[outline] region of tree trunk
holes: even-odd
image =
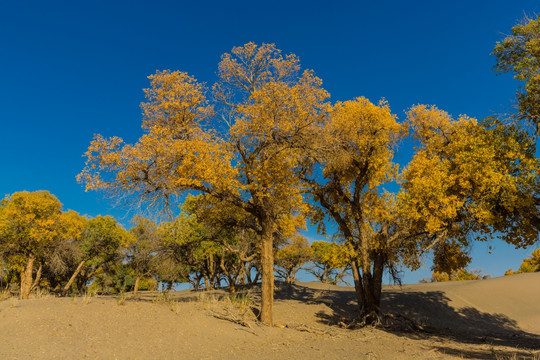
[[[380,307],[382,288],[382,279],[384,268],[384,255],[378,252],[374,254],[373,264],[372,265],[369,258],[362,260],[362,272],[359,271],[357,260],[353,259],[352,264],[352,268],[356,294],[360,309],[362,320],[367,324],[378,324],[381,320],[381,311]],[[370,266],[373,265],[373,271]]]
[[[273,306],[274,284],[274,272],[273,265],[274,267],[273,248],[273,225],[272,221],[267,220],[262,222],[261,260],[262,271],[261,298],[262,302],[261,307],[260,319],[262,323],[268,326],[273,326]]]
[[[384,271],[384,267],[386,259],[382,252],[377,251],[374,255],[373,272],[373,280],[374,296],[376,304],[379,309],[380,314],[380,305],[382,289],[382,280]]]
[[[65,286],[63,290],[66,291],[68,291],[73,283],[77,276],[80,272],[85,263],[86,263],[87,259],[85,259],[81,261],[73,274],[66,285]]]
[[[139,288],[139,284],[141,277],[139,274],[136,278],[135,282],[134,287],[133,295],[137,295],[138,289]]]
[[[30,255],[27,263],[25,268],[21,271],[20,275],[21,279],[20,280],[20,299],[28,299],[32,289],[33,283],[33,278],[32,274],[33,270],[33,266],[36,258],[32,255]]]
[[[362,280],[360,270],[358,266],[358,261],[354,258],[351,263],[354,283],[356,296],[358,305],[361,311],[364,301],[363,288],[362,284]]]

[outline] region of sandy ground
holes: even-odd
[[[393,326],[381,329],[369,327],[350,329],[344,328],[355,315],[356,308],[353,289],[314,283],[301,283],[291,286],[280,285],[276,291],[275,314],[276,327],[268,328],[257,323],[243,301],[217,301],[211,297],[226,294],[203,295],[187,290],[172,294],[172,299],[165,299],[158,293],[144,293],[137,300],[129,297],[123,302],[114,297],[91,297],[57,298],[51,296],[24,301],[9,299],[0,302],[0,359],[290,359],[444,359],[448,358],[475,359],[540,359],[540,272],[479,281],[424,284],[385,287],[383,298],[383,311],[391,315]],[[215,314],[237,320],[248,326],[216,318]],[[254,291],[250,295],[256,308],[257,295]]]

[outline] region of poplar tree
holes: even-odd
[[[175,196],[191,191],[206,193],[240,208],[252,215],[256,220],[256,231],[260,237],[262,273],[262,296],[261,321],[269,326],[273,324],[274,259],[273,254],[274,232],[288,230],[302,224],[293,220],[304,208],[300,181],[294,174],[302,159],[302,150],[312,138],[312,127],[324,119],[327,93],[321,86],[321,80],[314,76],[312,71],[300,71],[299,59],[294,55],[283,56],[273,44],[258,45],[249,43],[223,55],[219,67],[219,80],[213,87],[216,107],[209,104],[204,86],[188,74],[177,71],[159,71],[150,77],[151,87],[145,90],[147,101],[142,103],[144,135],[134,144],[126,144],[118,137],[107,138],[97,135],[88,149],[86,166],[79,177],[89,190],[110,190],[114,196],[136,196],[151,203],[167,205]]]

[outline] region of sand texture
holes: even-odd
[[[503,359],[540,358],[540,272],[478,281],[438,283],[384,287],[383,310],[390,319],[386,328],[354,327],[353,317],[357,311],[353,289],[316,283],[299,283],[291,286],[280,284],[276,290],[275,317],[276,327],[270,328],[257,324],[245,298],[227,301],[214,298],[228,295],[223,290],[204,295],[188,290],[172,293],[170,298],[165,298],[159,293],[143,293],[137,300],[129,296],[124,300],[110,296],[59,298],[51,296],[23,301],[12,298],[0,301],[0,359],[282,359]],[[249,296],[252,308],[257,309],[257,289],[252,289]]]

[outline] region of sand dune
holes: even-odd
[[[386,289],[386,295],[403,293],[429,295],[420,301],[421,307],[414,300],[407,303],[413,309],[439,322],[443,325],[446,320],[441,318],[440,314],[432,313],[437,308],[429,308],[426,304],[427,299],[439,298],[437,302],[446,304],[452,308],[463,312],[467,309],[474,309],[483,314],[499,315],[506,319],[508,325],[516,326],[531,333],[540,334],[540,273],[525,273],[479,281],[466,281],[410,285],[406,285],[401,288],[390,287]],[[458,324],[450,324],[456,326]]]
[[[479,281],[423,284],[384,287],[383,310],[405,325],[378,329],[370,328],[344,329],[357,310],[353,289],[316,283],[301,283],[291,286],[281,284],[276,290],[275,319],[279,327],[270,328],[259,325],[249,315],[243,315],[248,327],[214,317],[216,309],[223,311],[223,303],[212,300],[213,296],[226,295],[222,290],[211,296],[187,290],[173,294],[174,301],[165,301],[156,293],[146,293],[139,299],[127,299],[122,305],[115,297],[71,298],[49,297],[24,301],[9,299],[0,302],[0,359],[64,359],[85,358],[108,359],[253,359],[293,358],[298,359],[380,359],[507,358],[514,356],[525,358],[540,357],[540,272]],[[256,306],[257,292],[252,290],[250,295]],[[412,332],[409,321],[421,329]]]

